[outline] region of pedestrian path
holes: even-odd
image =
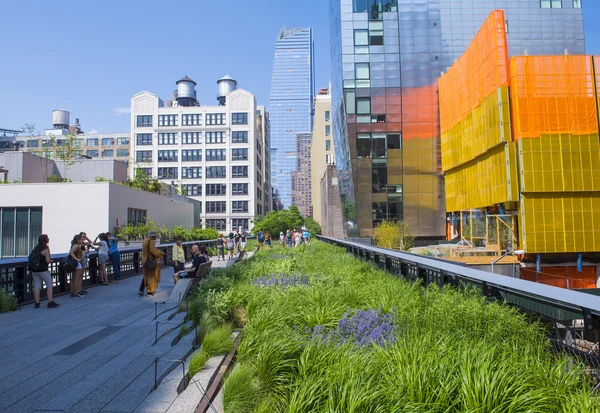
[[[57,297],[60,308],[48,309],[44,300],[39,310],[30,305],[11,313],[0,314],[0,412],[22,413],[35,412],[122,413],[135,411],[154,388],[155,375],[166,377],[176,366],[175,361],[190,354],[191,339],[175,341],[186,313],[177,313],[177,302],[170,297],[173,289],[172,268],[166,268],[161,271],[161,280],[155,296],[138,296],[141,274],[110,285],[91,288],[84,298]],[[214,261],[212,268],[221,268],[231,265],[234,261]],[[158,405],[155,409],[146,403],[144,412],[165,411]]]

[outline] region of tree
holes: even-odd
[[[284,233],[289,229],[299,229],[306,226],[310,233],[314,235],[321,235],[321,226],[312,218],[302,218],[301,214],[296,206],[292,206],[288,209],[284,209],[279,211],[271,211],[266,216],[257,218],[254,223],[253,233],[257,233],[259,231],[268,232],[274,235],[284,232]]]
[[[125,185],[136,189],[147,191],[147,192],[160,193],[162,187],[160,183],[157,178],[152,178],[141,170],[142,169],[136,168],[135,175],[134,179],[131,179],[126,182]]]
[[[316,221],[311,217],[308,217],[304,219],[304,224],[307,228],[310,233],[314,235],[321,235],[322,233],[322,229],[319,223]]]
[[[373,241],[376,246],[389,249],[398,249],[403,251],[407,251],[414,246],[414,236],[410,231],[407,225],[404,221],[384,221],[375,227],[373,234]]]

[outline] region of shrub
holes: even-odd
[[[17,302],[16,298],[5,293],[4,290],[0,289],[0,312],[8,312],[13,311],[15,310],[17,306]]]
[[[388,221],[384,220],[382,223],[378,224],[374,230],[373,237],[374,244],[379,247],[391,249],[399,249],[403,251],[407,251],[414,246],[414,236],[410,231],[407,225],[402,221]]]
[[[203,368],[206,363],[211,357],[229,353],[233,346],[232,334],[233,330],[232,325],[225,325],[214,328],[213,330],[207,332],[202,342],[200,350],[199,350],[192,355],[189,367],[189,375],[192,377]]]
[[[229,413],[246,413],[254,410],[261,398],[261,393],[260,384],[251,366],[242,363],[238,363],[225,380],[223,388],[223,400],[225,410]]]

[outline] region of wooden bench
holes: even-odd
[[[209,262],[202,263],[196,272],[196,279],[200,279],[204,278],[210,273],[212,264],[212,261],[207,261]]]

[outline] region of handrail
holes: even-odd
[[[27,269],[27,257],[0,259],[0,288],[10,295],[14,296],[20,304],[26,304],[34,302],[33,291],[33,284]],[[69,253],[52,254],[49,270],[53,280],[53,295],[57,296],[69,293],[71,274],[65,272],[60,262]],[[141,246],[119,248],[121,259],[121,277],[125,278],[141,274],[141,254],[142,250]],[[99,284],[97,252],[89,252],[89,266],[84,274],[83,287]],[[217,240],[201,240],[182,243],[186,259],[191,258],[191,247],[195,244],[210,247],[216,246]],[[165,252],[162,265],[166,266],[171,258],[173,243],[156,245],[157,249]],[[107,263],[107,274],[110,280],[113,276],[112,263]]]
[[[595,296],[579,292],[494,274],[460,265],[450,261],[435,259],[415,254],[391,250],[345,240],[316,236],[320,240],[343,247],[349,252],[395,274],[413,280],[422,279],[425,284],[436,283],[441,286],[447,284],[456,286],[469,285],[481,288],[482,294],[490,298],[503,300],[524,310],[555,322],[583,320],[586,340],[595,343],[600,342],[600,300]]]

